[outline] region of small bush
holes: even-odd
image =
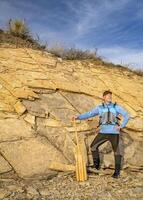
[[[56,56],[63,58],[63,57],[65,53],[65,47],[61,45],[57,44],[55,45],[54,45],[50,48],[47,49],[48,52],[54,54]]]
[[[6,43],[9,44],[16,45],[16,48],[21,47],[31,48],[33,49],[44,50],[46,49],[46,45],[41,44],[41,42],[38,36],[37,35],[37,39],[33,37],[33,36],[30,32],[30,30],[27,25],[25,21],[26,20],[14,19],[10,19],[8,24],[8,28],[9,29],[5,30],[0,29],[0,44]]]
[[[10,19],[8,25],[8,32],[12,35],[23,38],[23,39],[30,38],[30,31],[25,21],[24,20],[16,19],[14,20]]]
[[[72,60],[79,60],[77,59],[81,60],[92,59],[97,59],[97,57],[96,52],[91,52],[88,50],[84,50],[86,51],[82,50],[73,48],[69,48],[71,49],[66,50],[63,58],[65,59]]]
[[[56,45],[48,49],[48,53],[49,52],[55,55],[56,56],[63,58],[61,59],[72,60],[86,60],[90,59],[91,60],[95,60],[99,59],[100,61],[100,59],[97,55],[96,51],[83,50],[75,48],[67,48],[61,45]]]
[[[0,29],[0,34],[4,33],[4,30]]]
[[[143,76],[143,70],[139,69],[135,69],[133,70],[132,71],[132,72],[140,76]]]

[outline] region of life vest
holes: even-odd
[[[118,114],[115,107],[116,107],[117,104],[115,102],[112,107],[105,106],[103,102],[102,105],[100,107],[99,119],[99,123],[98,127],[101,125],[120,125],[119,123],[120,117],[119,119]]]

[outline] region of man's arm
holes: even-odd
[[[125,127],[128,122],[130,118],[130,115],[129,114],[125,109],[118,105],[116,105],[116,108],[117,112],[123,116],[123,121],[120,127],[123,128]]]
[[[99,111],[98,106],[88,112],[86,112],[76,117],[76,119],[80,120],[87,119],[91,117],[93,117],[97,115],[99,115]]]

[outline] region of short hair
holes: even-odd
[[[112,92],[109,90],[107,90],[103,92],[103,96],[107,96],[105,95],[110,94],[112,95]]]

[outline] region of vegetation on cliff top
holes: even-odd
[[[34,38],[30,31],[30,30],[25,20],[21,20],[17,19],[14,20],[10,19],[7,26],[7,29],[5,30],[0,29],[0,44],[4,44],[15,45],[16,48],[22,47],[35,49],[40,50],[44,50],[46,47],[46,45],[42,45],[40,41],[38,35],[37,38]]]
[[[96,61],[98,65],[99,64],[105,65],[111,67],[116,66],[126,70],[131,71],[138,75],[143,76],[143,71],[138,69],[139,70],[132,69],[128,66],[116,65],[112,63],[109,63],[105,61],[99,56],[97,54],[97,50],[93,51],[87,50],[78,49],[73,47],[66,47],[62,45],[53,45],[52,47],[48,47],[46,43],[43,45],[38,36],[35,39],[31,32],[25,20],[15,19],[10,19],[8,23],[7,29],[5,30],[0,29],[0,45],[3,44],[13,45],[17,48],[23,47],[28,48],[30,48],[38,50],[43,50],[53,54],[56,56],[66,60],[89,60]]]

